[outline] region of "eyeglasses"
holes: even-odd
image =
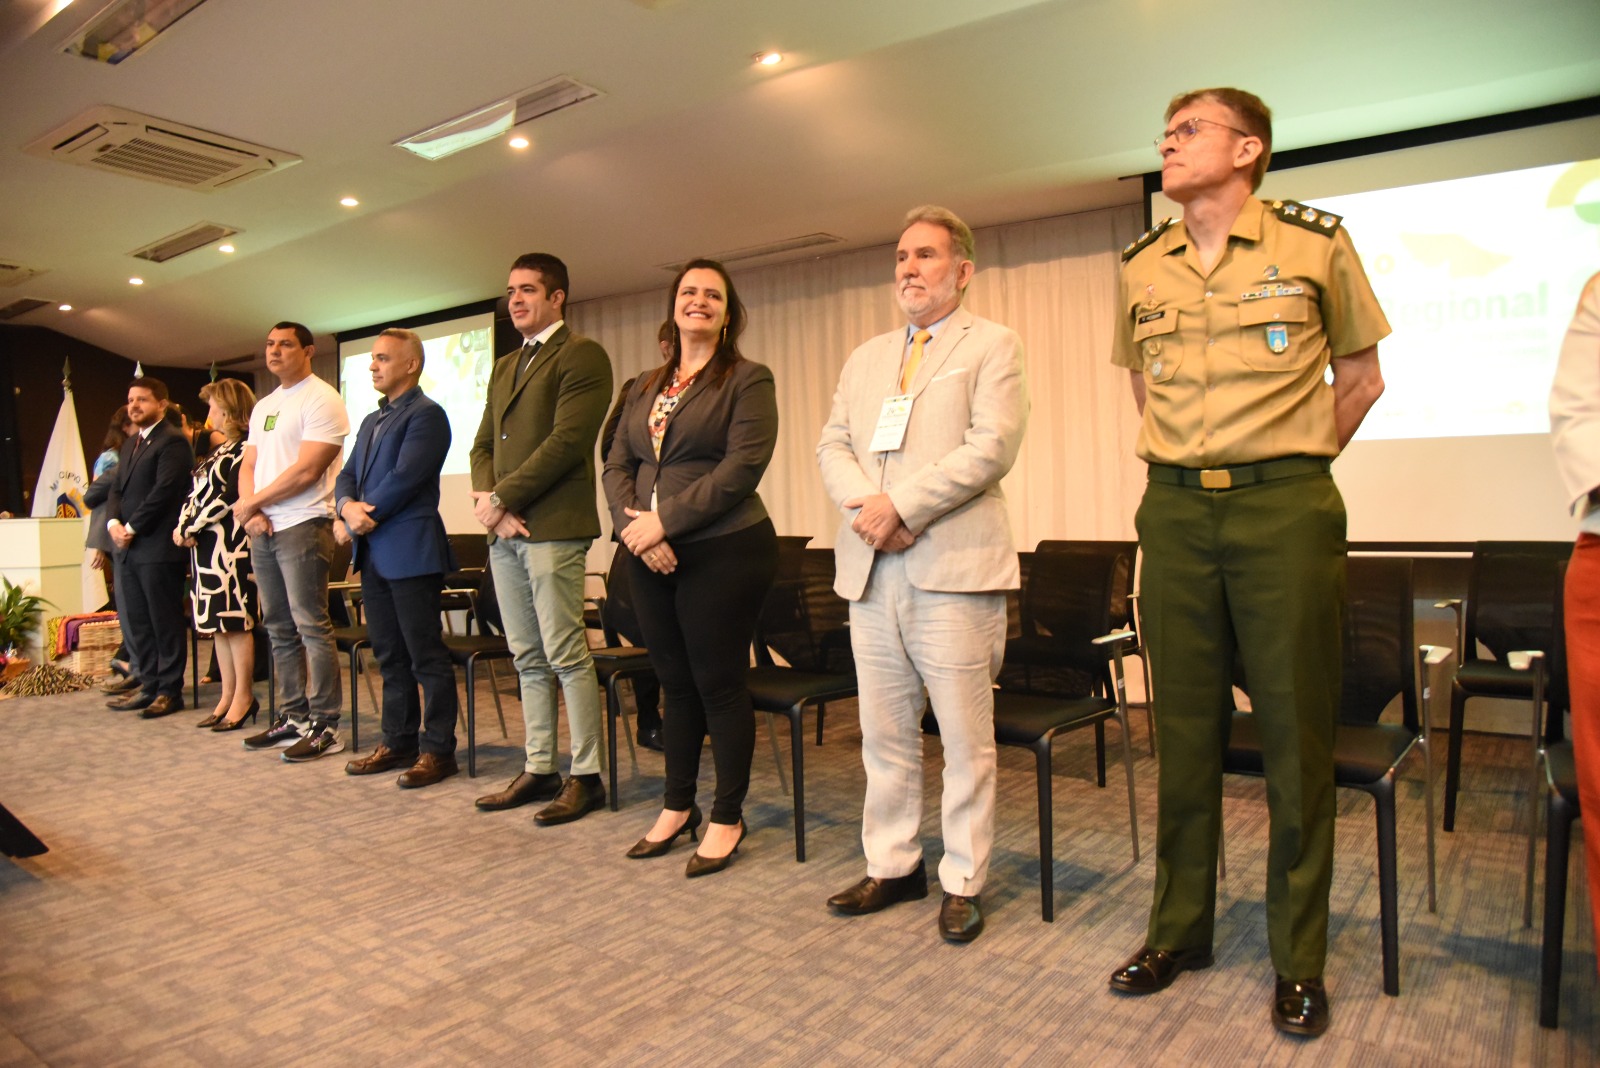
[[[1159,149],[1170,137],[1180,145],[1188,143],[1200,132],[1201,124],[1221,127],[1244,136],[1252,136],[1247,131],[1208,119],[1193,117],[1167,130],[1152,143]]]

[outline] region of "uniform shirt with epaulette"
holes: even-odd
[[[1338,452],[1332,388],[1324,378],[1331,359],[1362,352],[1391,332],[1340,217],[1293,202],[1247,200],[1229,231],[1227,247],[1209,275],[1204,274],[1183,222],[1167,220],[1125,249],[1112,363],[1144,374],[1147,400],[1136,452],[1145,461],[1195,468],[1248,463],[1294,455],[1335,456]]]

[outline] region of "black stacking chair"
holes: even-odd
[[[1581,817],[1573,749],[1570,743],[1561,742],[1548,745],[1544,763],[1549,794],[1546,803],[1547,816],[1544,914],[1539,995],[1539,1022],[1541,1027],[1554,1029],[1558,1026],[1568,872],[1572,823]]]
[[[804,545],[810,537],[780,537],[778,575],[762,610],[755,642],[756,666],[751,669],[749,684],[755,711],[785,716],[790,724],[796,861],[805,861],[804,757],[804,713],[814,707],[820,716],[828,702],[857,696],[858,690],[855,674],[809,670],[794,663],[821,665],[816,653],[827,630],[812,629],[821,620],[833,617],[834,611],[813,613],[810,604],[838,596],[832,592],[832,570],[806,566]],[[791,666],[778,665],[774,652]]]
[[[1115,718],[1121,729],[1134,861],[1140,857],[1136,802],[1122,657],[1133,639],[1132,631],[1111,632],[1113,588],[1130,573],[1132,552],[1126,543],[1056,543],[1059,548],[1035,551],[1028,560],[1020,598],[1023,635],[1008,642],[993,712],[996,743],[1031,750],[1036,763],[1042,919],[1053,922],[1053,743],[1057,736],[1092,725],[1096,740],[1097,786],[1105,787],[1105,721]]]
[[[1392,997],[1399,994],[1395,779],[1413,754],[1420,751],[1423,757],[1426,849],[1429,911],[1436,912],[1435,851],[1433,816],[1433,778],[1428,711],[1431,702],[1430,669],[1447,659],[1451,650],[1427,645],[1413,653],[1412,560],[1398,557],[1353,557],[1348,560],[1343,643],[1343,680],[1339,723],[1334,743],[1335,786],[1360,790],[1374,798],[1377,827],[1383,974],[1383,990]],[[1264,772],[1259,732],[1252,713],[1235,711],[1223,770],[1230,773],[1262,776]],[[1399,723],[1382,722],[1379,717],[1398,695],[1401,703]],[[1248,679],[1240,682],[1248,693]]]
[[[1107,592],[1109,603],[1109,623],[1111,631],[1131,631],[1132,637],[1118,648],[1124,657],[1139,657],[1143,677],[1145,700],[1140,704],[1130,703],[1129,707],[1143,707],[1146,713],[1149,751],[1152,756],[1156,755],[1156,725],[1149,663],[1140,635],[1137,607],[1138,597],[1134,590],[1137,567],[1138,542],[1134,541],[1042,540],[1037,545],[1035,553],[1062,552],[1105,552],[1117,554],[1119,561]]]
[[[495,595],[492,570],[486,569],[479,573],[477,588],[445,591],[467,596],[472,618],[476,620],[479,630],[477,634],[445,635],[444,643],[453,663],[465,669],[465,713],[467,732],[467,759],[469,778],[475,776],[476,668],[481,661],[489,670],[490,686],[503,734],[508,735],[500,694],[493,667],[495,660],[511,660],[512,654],[505,638]]]
[[[1457,599],[1437,602],[1436,607],[1450,607],[1456,615],[1459,664],[1452,684],[1443,827],[1453,832],[1461,777],[1460,769],[1465,703],[1473,697],[1495,697],[1530,700],[1532,681],[1528,672],[1515,670],[1506,662],[1509,652],[1523,650],[1552,650],[1557,567],[1571,556],[1571,542],[1484,542],[1474,545],[1466,604]],[[1561,739],[1561,712],[1567,707],[1563,683],[1552,676],[1552,714],[1546,718],[1548,742]],[[1488,650],[1490,659],[1478,656],[1479,644]]]
[[[605,691],[607,707],[607,739],[610,795],[609,802],[612,811],[618,811],[617,735],[620,730],[627,739],[631,761],[637,774],[637,754],[622,701],[621,690],[624,683],[632,685],[655,674],[647,650],[641,646],[626,644],[623,632],[639,635],[629,582],[621,579],[614,557],[611,571],[606,573],[606,592],[596,605],[605,645],[591,651],[599,685]]]
[[[453,592],[440,598],[446,632],[453,633],[453,626],[449,612],[468,612],[467,631],[471,630],[471,597],[464,591],[476,588],[482,574],[488,568],[488,546],[486,534],[481,532],[465,534],[447,534],[447,541],[456,562],[456,569],[446,574],[444,580],[444,589]]]

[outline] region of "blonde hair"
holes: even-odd
[[[251,389],[240,380],[229,378],[220,378],[202,387],[199,392],[199,398],[207,403],[214,401],[224,414],[224,425],[218,428],[230,442],[242,440],[248,432],[249,420],[257,399]]]

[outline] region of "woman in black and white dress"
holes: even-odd
[[[173,541],[191,548],[191,600],[195,630],[213,637],[221,688],[217,708],[196,726],[219,731],[235,730],[258,715],[259,705],[253,694],[254,652],[252,631],[257,621],[256,590],[247,574],[250,547],[244,529],[233,520],[232,506],[238,499],[238,472],[255,397],[250,389],[237,379],[220,379],[202,388],[199,396],[210,404],[208,424],[222,432],[225,441],[195,468],[192,493],[181,510]]]

